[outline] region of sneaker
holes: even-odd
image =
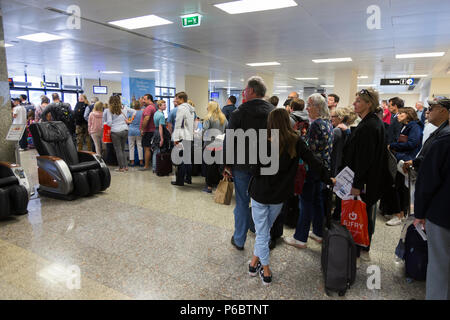
[[[316,241],[316,242],[321,243],[322,243],[322,238],[314,234],[313,231],[310,231],[309,233],[309,237]]]
[[[383,216],[384,218],[385,220],[386,218],[386,222],[387,221],[391,220],[394,216],[395,215],[391,215],[387,214]]]
[[[201,191],[211,194],[212,193],[212,189],[210,189],[207,187],[206,187]]]
[[[394,216],[392,219],[387,222],[386,221],[386,225],[390,226],[394,226],[401,225],[403,223],[403,219],[398,218],[398,216]]]
[[[26,149],[20,148],[17,150],[22,151],[26,151]]]
[[[361,250],[360,255],[360,259],[365,262],[369,262],[371,260],[370,253],[367,251],[365,251]]]
[[[258,273],[262,267],[262,266],[260,262],[261,261],[258,261],[255,267],[252,267],[249,263],[249,275],[252,277],[254,277],[258,275]]]
[[[260,278],[262,279],[262,283],[267,286],[268,285],[270,285],[272,281],[272,274],[269,276],[264,276],[264,269],[261,267],[259,271]]]
[[[234,241],[234,236],[232,236],[231,241],[231,243],[234,247],[240,251],[244,250],[244,247],[241,247],[237,245],[236,244]]]
[[[153,169],[149,167],[149,168],[142,167],[137,170],[142,171],[149,171]]]
[[[305,242],[303,242],[299,241],[292,237],[287,238],[285,237],[283,241],[289,245],[302,249],[307,248],[307,246]]]

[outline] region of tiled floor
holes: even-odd
[[[300,250],[281,243],[271,252],[271,266],[274,276],[274,283],[266,289],[258,278],[250,278],[247,272],[255,237],[250,233],[244,251],[236,251],[230,243],[234,225],[233,209],[234,202],[229,206],[214,204],[213,196],[202,192],[204,178],[194,176],[192,185],[180,188],[170,185],[171,177],[158,177],[149,172],[131,171],[127,173],[112,172],[112,186],[102,194],[69,202],[34,196],[29,205],[29,214],[0,222],[0,299],[261,299],[425,299],[425,284],[420,282],[407,283],[401,265],[395,264],[394,251],[402,227],[385,227],[383,217],[378,217],[370,263],[363,263],[357,274],[356,282],[345,297],[325,296],[320,268],[320,246],[310,240],[308,249]],[[36,153],[32,151],[22,152],[23,164],[32,183],[37,185]],[[367,267],[372,264],[381,267],[381,290],[367,289]],[[78,290],[76,281],[72,280],[70,272],[78,268],[81,276]],[[285,228],[285,235],[290,236],[294,230]]]

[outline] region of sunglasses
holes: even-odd
[[[371,97],[372,97],[371,93],[366,89],[362,89],[359,93],[361,96],[361,94],[370,96]]]

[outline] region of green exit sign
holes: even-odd
[[[191,15],[187,15],[181,16],[182,20],[182,23],[183,27],[187,28],[188,27],[200,26],[201,22],[201,17],[203,17],[199,14],[189,14]]]

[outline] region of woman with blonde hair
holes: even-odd
[[[125,151],[125,147],[128,137],[128,124],[132,122],[127,120],[127,116],[122,108],[121,100],[120,96],[114,95],[109,98],[109,109],[106,110],[106,124],[111,127],[111,138],[115,151],[119,167],[116,171],[123,172],[128,171],[127,162],[127,157]]]
[[[93,111],[89,114],[88,123],[88,131],[94,143],[96,154],[101,155],[102,149],[103,124],[103,116],[104,104],[101,102],[97,102],[94,106]]]
[[[219,104],[214,101],[209,101],[207,109],[208,113],[203,124],[204,134],[204,139],[206,142],[206,148],[212,145],[213,137],[220,135],[224,133],[228,123],[226,117],[221,110]],[[206,187],[202,190],[207,193],[212,193],[212,188],[216,186],[219,183],[220,179],[219,165],[215,163],[210,165],[208,163],[206,166],[206,178],[205,176]],[[211,150],[211,155],[214,159],[216,150]]]

